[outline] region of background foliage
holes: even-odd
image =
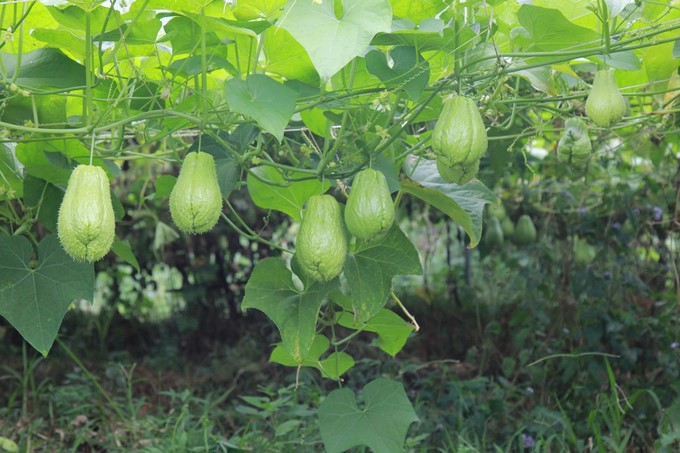
[[[675,1],[581,1],[567,2],[347,0],[119,1],[4,1],[0,9],[0,314],[14,329],[1,326],[3,366],[0,449],[46,449],[152,451],[302,451],[337,451],[363,445],[376,451],[415,450],[674,450],[680,440],[678,375],[680,278],[678,274],[679,122],[680,5]],[[380,241],[352,246],[343,278],[323,285],[297,279],[291,255],[303,205],[311,195],[328,192],[343,202],[354,174],[367,165],[386,174],[398,208],[399,223]],[[58,209],[72,168],[91,161],[110,175],[117,225],[113,253],[94,265],[72,263],[54,237]],[[428,143],[444,97],[452,92],[473,97],[483,115],[490,143],[477,180],[463,186],[443,182],[436,169]],[[184,154],[199,149],[214,156],[225,206],[219,226],[203,236],[182,235],[173,227],[166,205]],[[555,150],[566,119],[582,115],[595,70],[611,66],[629,108],[623,120],[607,129],[588,124],[594,152],[586,168],[579,172],[558,161]],[[522,214],[531,216],[539,234],[536,243],[517,246],[509,229],[501,241],[488,239],[485,205],[501,203],[512,226]],[[360,412],[380,426],[376,433],[352,428],[353,438],[338,438],[338,427],[361,426]],[[334,404],[352,408],[338,422]],[[390,420],[376,402],[395,405]],[[263,311],[275,325],[247,311],[248,307]],[[16,332],[32,346],[48,360],[32,355]]]

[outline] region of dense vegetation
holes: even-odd
[[[348,451],[674,451],[680,448],[680,114],[680,5],[675,1],[580,0],[572,2],[481,0],[245,0],[13,1],[0,3],[0,427],[0,451]]]

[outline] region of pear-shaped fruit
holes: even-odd
[[[596,71],[591,91],[586,102],[586,114],[595,124],[601,127],[608,127],[620,120],[626,112],[626,103],[624,98],[619,90],[615,80],[613,69]]]
[[[487,150],[488,141],[485,127],[482,118],[474,101],[470,98],[463,96],[454,96],[444,100],[442,111],[433,129],[431,145],[437,159],[437,167],[442,178],[447,181],[459,184],[464,184],[476,176],[481,158]]]
[[[367,167],[355,176],[344,212],[345,223],[350,233],[360,239],[367,240],[378,237],[388,231],[394,222],[395,216],[394,205],[385,176],[380,172]]]
[[[312,279],[321,282],[327,282],[339,275],[342,271],[347,252],[347,240],[340,206],[334,197],[327,195],[316,195],[309,198],[302,219],[296,241],[296,259],[303,272]]]
[[[80,165],[73,170],[69,179],[66,191],[59,210],[57,225],[58,236],[65,251],[77,261],[96,261],[102,258],[110,251],[115,235],[115,220],[110,193],[110,187],[108,178],[104,170],[100,167],[89,165]]]
[[[213,228],[217,222],[222,211],[222,197],[217,177],[215,162],[211,154],[203,152],[192,152],[187,154],[182,165],[178,178],[170,196],[169,206],[173,221],[180,230],[190,233],[203,233]]]
[[[581,168],[587,165],[591,155],[592,147],[589,137],[586,123],[581,118],[575,117],[566,120],[564,135],[559,139],[557,150],[557,156],[559,160],[577,168]]]
[[[513,242],[518,245],[527,245],[535,242],[537,237],[537,233],[533,222],[530,216],[526,215],[520,216],[515,226],[513,237]]]
[[[574,259],[577,264],[584,266],[589,264],[593,262],[597,256],[597,252],[594,246],[590,244],[584,239],[579,238],[575,236],[573,246]]]
[[[504,234],[502,230],[500,221],[497,218],[491,217],[487,225],[487,229],[485,235],[485,243],[492,247],[497,247],[503,244],[504,240]]]

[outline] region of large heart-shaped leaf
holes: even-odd
[[[240,113],[256,121],[263,129],[276,137],[279,142],[283,138],[284,130],[294,112],[295,108],[297,93],[293,90],[267,76],[259,74],[252,74],[244,81],[236,78],[230,79],[225,85],[225,93],[230,109],[235,112]]]
[[[333,0],[289,0],[280,21],[281,27],[287,30],[305,48],[322,79],[327,80],[366,49],[375,35],[380,32],[387,32],[391,30],[392,14],[389,0],[341,0],[342,12],[341,17],[336,16],[335,6],[341,3]]]
[[[94,269],[91,263],[76,263],[65,253],[56,236],[51,235],[46,237],[38,244],[38,260],[33,260],[33,248],[28,240],[23,236],[0,237],[0,315],[7,319],[19,332],[28,343],[45,356],[49,352],[68,307],[75,300],[91,300],[94,293]]]
[[[430,73],[429,69],[429,65],[416,50],[414,47],[396,47],[389,53],[392,60],[392,65],[388,64],[385,53],[375,50],[368,53],[366,57],[366,65],[369,72],[377,76],[386,86],[391,88],[395,87],[404,89],[413,100],[418,100],[421,94],[427,85]]]
[[[360,244],[354,252],[348,255],[344,269],[352,301],[352,305],[357,321],[361,323],[366,322],[380,311],[385,304],[390,293],[393,276],[400,275],[422,274],[422,268],[417,251],[411,242],[396,225],[383,237],[373,242]]]
[[[409,426],[418,419],[402,385],[394,381],[382,378],[373,381],[366,385],[362,391],[364,407],[360,408],[352,391],[346,388],[332,391],[319,406],[319,424],[323,443],[329,453],[340,453],[357,446],[366,446],[376,453],[395,453],[404,451],[404,442]]]
[[[406,173],[411,179],[419,184],[409,181],[402,181],[402,191],[415,196],[432,205],[446,214],[463,228],[470,238],[470,246],[474,247],[480,242],[482,231],[483,210],[486,203],[496,203],[496,196],[483,184],[478,179],[464,185],[459,185],[445,182],[438,173],[435,161],[417,158],[411,156],[405,161],[404,168]]]
[[[264,312],[276,325],[281,335],[283,344],[287,352],[294,358],[297,363],[302,363],[309,352],[315,338],[317,318],[320,307],[327,294],[339,286],[337,278],[324,284],[314,283],[303,289],[299,289],[294,283],[291,272],[282,260],[277,258],[267,258],[257,264],[251,275],[245,288],[245,295],[242,305],[243,309],[254,308]]]

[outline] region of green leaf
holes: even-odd
[[[66,123],[66,96],[59,96],[33,95],[31,96],[15,96],[7,100],[7,104],[3,116],[7,122],[14,124],[22,125],[28,122],[44,127],[46,130],[53,125]]]
[[[155,44],[157,36],[162,24],[160,19],[155,18],[147,21],[137,21],[131,29],[127,23],[123,23],[119,27],[107,32],[94,36],[92,40],[96,42],[107,41],[116,42],[121,40],[124,35],[124,43],[127,45],[138,45]]]
[[[39,28],[31,31],[31,36],[35,39],[45,43],[45,46],[68,51],[76,58],[84,58],[85,55],[86,43],[83,37],[77,35],[70,31],[66,30]],[[93,44],[91,44],[91,51],[96,52],[98,48]]]
[[[600,34],[590,29],[575,25],[571,22],[558,10],[523,4],[516,15],[519,23],[529,35],[528,46],[523,50],[546,51],[573,50],[599,46],[600,42]]]
[[[405,28],[407,29],[394,29],[389,33],[380,33],[373,38],[371,44],[377,46],[414,46],[419,52],[434,51],[450,51],[452,43],[456,40],[456,34],[453,29],[445,27],[445,23],[440,19],[433,19],[424,20],[417,29]],[[464,50],[474,39],[477,36],[471,28],[463,26],[458,30],[458,40],[460,43],[460,49]]]
[[[353,313],[346,311],[341,313],[338,318],[338,323],[343,326],[348,328],[357,329],[363,328],[364,331],[378,333],[378,347],[393,357],[403,348],[414,327],[395,313],[387,309],[381,309],[377,314],[370,319],[364,324],[355,321]]]
[[[345,263],[344,272],[348,282],[348,287],[352,300],[353,308],[358,322],[366,322],[380,311],[385,304],[390,293],[393,276],[402,275],[422,274],[422,269],[417,250],[408,238],[395,224],[390,231],[383,237],[373,242],[367,243],[359,243],[356,250],[349,254]]]
[[[253,119],[265,130],[275,136],[278,141],[282,140],[285,128],[294,113],[297,95],[295,91],[276,81],[267,76],[259,74],[254,74],[247,77],[245,81],[234,78],[229,80],[225,85],[225,90],[227,101],[231,110]]]
[[[288,80],[299,80],[315,86],[319,86],[319,76],[306,51],[291,35],[288,31],[279,27],[272,27],[266,31],[263,50],[265,56],[264,69],[269,73],[278,74]]]
[[[65,89],[85,86],[85,68],[69,58],[59,50],[48,48],[42,48],[22,55],[20,60],[21,68],[16,68],[19,61],[16,55],[12,54],[0,53],[6,72],[6,77],[9,81],[18,70],[19,74],[15,82],[19,86],[33,88],[56,88]]]
[[[410,0],[391,0],[390,2],[392,6],[394,16],[408,19],[418,22],[424,19],[432,18],[449,6],[445,0],[420,0],[416,1]]]
[[[55,140],[36,142],[23,142],[18,144],[16,148],[16,157],[24,166],[28,174],[45,180],[56,185],[64,185],[68,182],[73,166],[69,160],[88,165],[90,152],[79,140]],[[112,169],[107,166],[101,158],[93,158],[93,164],[103,167],[107,174],[112,174]]]
[[[280,15],[282,9],[286,2],[286,0],[239,0],[233,10],[233,14],[237,19],[245,21],[259,19],[270,20],[274,19]]]
[[[251,172],[256,176],[250,175],[247,180],[248,191],[254,203],[261,208],[278,210],[287,214],[297,221],[301,220],[300,214],[302,207],[309,197],[326,192],[331,184],[327,181],[322,182],[316,179],[293,182],[287,182],[281,174],[275,168],[266,166],[252,168]],[[307,176],[303,174],[290,174],[289,178]],[[262,181],[269,181],[273,184],[268,184]]]
[[[354,359],[348,354],[342,351],[340,352],[333,352],[325,359],[319,363],[318,368],[322,372],[322,377],[337,380],[345,373],[355,365]]]
[[[328,453],[340,453],[357,446],[367,446],[377,453],[395,453],[404,451],[404,442],[409,426],[418,419],[401,383],[381,378],[373,381],[366,385],[362,392],[364,407],[360,408],[352,391],[346,388],[332,391],[319,406],[319,424],[323,443]]]
[[[32,208],[34,213],[37,213],[39,221],[52,232],[56,232],[56,228],[59,209],[64,195],[64,190],[44,180],[33,177],[29,175],[24,179],[24,202],[26,206]]]
[[[481,240],[483,211],[486,203],[496,203],[496,197],[484,184],[476,180],[462,186],[446,182],[441,179],[437,170],[435,161],[423,159],[418,159],[411,157],[404,164],[406,174],[423,187],[409,181],[402,181],[402,190],[432,205],[446,214],[463,228],[470,238],[470,246],[475,247]]]
[[[389,0],[321,0],[321,5],[314,0],[289,0],[279,23],[285,29],[305,48],[322,79],[327,80],[366,49],[375,35],[380,32],[387,32],[391,30],[392,14]],[[335,6],[341,4],[343,13],[336,17]]]
[[[121,240],[117,237],[115,237],[112,246],[112,250],[118,257],[122,259],[129,264],[138,272],[140,272],[140,267],[128,240]]]
[[[151,195],[153,199],[168,197],[171,193],[177,180],[177,177],[170,175],[161,175],[157,177],[155,184],[155,193]]]
[[[355,363],[352,357],[343,352],[332,352],[326,359],[322,360],[320,358],[323,353],[327,351],[330,345],[328,338],[322,335],[317,335],[314,340],[308,353],[301,365],[307,367],[315,368],[319,370],[324,378],[337,379],[350,369]],[[277,363],[287,366],[292,366],[296,367],[300,364],[288,353],[283,345],[279,342],[274,349],[270,357],[270,362]]]
[[[4,144],[0,143],[0,200],[20,198],[22,197],[24,192],[23,183],[19,169],[19,163],[15,158],[14,153]]]
[[[387,55],[377,50],[369,52],[366,56],[366,66],[369,72],[375,75],[389,88],[403,88],[410,97],[415,101],[419,99],[428,82],[430,73],[428,63],[416,51],[414,47],[396,47],[390,51],[389,55],[392,61],[392,65],[389,65],[386,59]]]
[[[292,366],[296,367],[299,365],[316,368],[320,361],[320,357],[327,351],[330,345],[328,338],[322,335],[316,335],[308,352],[304,358],[301,364],[296,361],[291,354],[288,353],[282,343],[277,343],[270,356],[270,362],[277,363],[286,366]]]
[[[257,264],[245,287],[245,295],[242,305],[243,309],[254,308],[264,312],[276,325],[281,335],[283,344],[287,352],[294,358],[297,363],[302,363],[309,352],[316,335],[316,326],[318,313],[321,305],[328,293],[339,286],[337,278],[324,284],[315,283],[301,290],[294,283],[291,272],[282,260],[277,258],[267,258]]]
[[[172,73],[186,78],[193,77],[203,72],[202,61],[202,57],[199,55],[193,55],[189,57],[175,60],[166,68]],[[212,55],[206,56],[206,74],[216,70],[223,69],[227,71],[234,76],[238,74],[237,69],[228,61],[218,56]]]
[[[7,319],[19,332],[29,344],[45,356],[49,352],[68,307],[75,300],[92,300],[94,292],[94,271],[92,263],[76,263],[65,253],[55,235],[48,235],[38,245],[38,261],[33,260],[33,248],[28,240],[23,236],[0,237],[0,254],[3,258],[0,262],[0,315]]]
[[[163,249],[166,245],[172,242],[180,237],[176,230],[167,224],[158,220],[156,224],[154,238],[152,246],[153,250],[159,250]]]

